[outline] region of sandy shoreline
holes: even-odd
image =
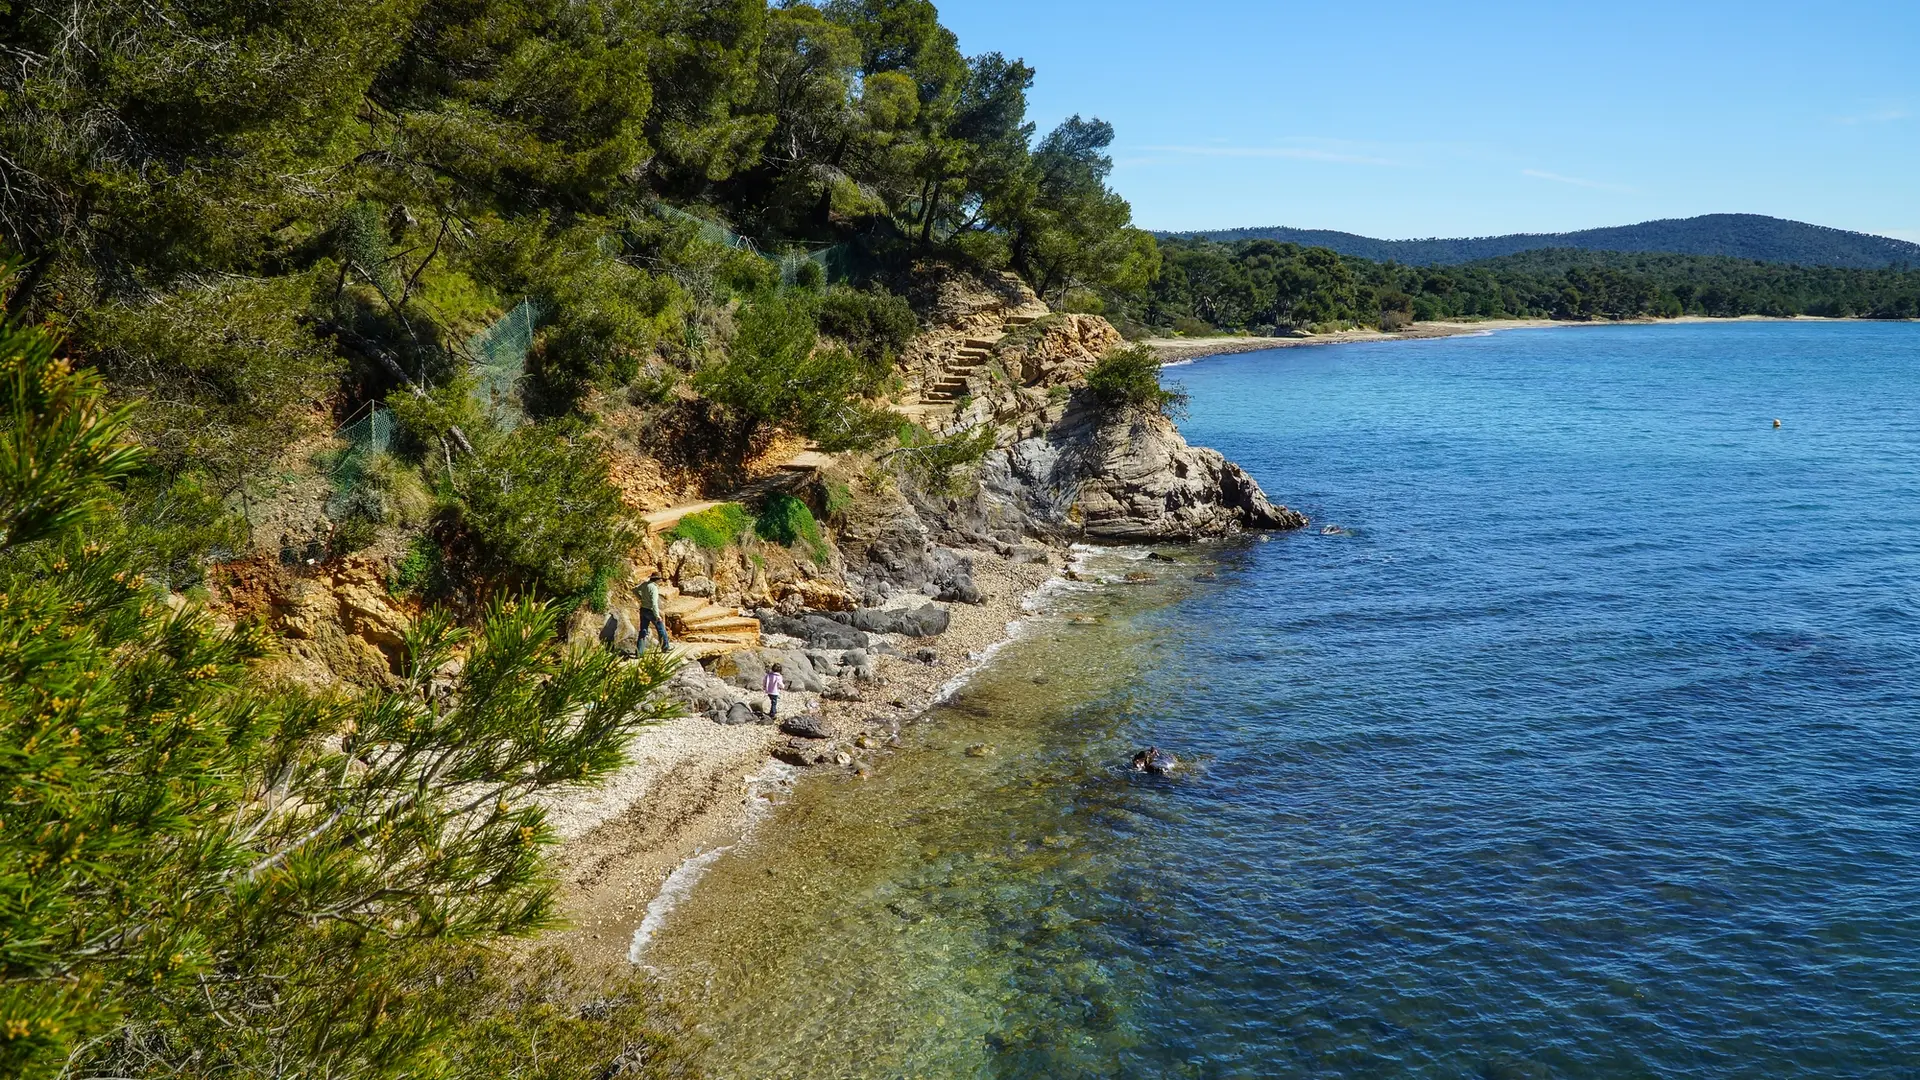
[[[1299,337],[1224,336],[1199,338],[1149,338],[1140,342],[1154,349],[1164,364],[1180,363],[1215,355],[1225,355],[1292,347],[1333,345],[1348,343],[1431,339],[1485,334],[1518,329],[1567,328],[1633,325],[1689,325],[1752,322],[1794,322],[1813,323],[1867,321],[1909,321],[1844,319],[1815,316],[1778,317],[1753,315],[1728,318],[1689,315],[1675,318],[1579,321],[1540,319],[1494,319],[1475,321],[1442,321],[1414,323],[1404,330],[1391,333],[1374,330],[1350,330]]]
[[[700,716],[674,720],[643,734],[631,748],[632,763],[599,788],[571,797],[551,811],[550,819],[563,841],[557,861],[561,888],[559,909],[567,927],[541,938],[541,944],[559,945],[583,965],[606,969],[626,964],[636,929],[673,898],[656,904],[674,871],[705,855],[739,842],[798,771],[769,756],[782,737],[771,725],[722,726]],[[858,683],[856,700],[821,699],[818,711],[835,739],[855,761],[849,772],[891,753],[885,744],[902,724],[939,701],[982,662],[995,647],[1011,639],[1028,600],[1066,566],[1070,553],[1051,549],[1048,562],[1017,563],[990,551],[967,551],[986,599],[981,605],[949,604],[952,621],[944,635],[905,645],[904,651],[932,648],[935,660],[891,658],[880,664],[872,681]]]
[[[1428,339],[1489,333],[1505,330],[1580,325],[1572,323],[1529,319],[1525,320],[1489,320],[1474,322],[1425,322],[1413,324],[1403,331],[1391,333],[1374,330],[1350,330],[1299,337],[1226,336],[1199,338],[1150,338],[1141,342],[1153,348],[1164,363],[1175,363],[1209,356],[1234,354],[1280,348],[1333,345],[1346,343]]]

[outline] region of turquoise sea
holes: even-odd
[[[1139,561],[1143,551],[1089,553],[1090,567],[1113,578],[1144,568],[1155,581],[1057,593],[957,698],[914,727],[873,779],[807,778],[753,837],[716,862],[643,956],[702,1020],[714,1070],[727,1077],[1920,1077],[1920,325],[1742,323],[1571,328],[1246,354],[1168,369],[1193,394],[1187,436],[1244,464],[1275,497],[1313,515],[1312,530],[1179,551],[1175,563]],[[1126,770],[1126,753],[1151,742],[1192,761],[1187,775],[1159,781]]]

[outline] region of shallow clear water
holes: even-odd
[[[1220,357],[1169,371],[1194,394],[1187,434],[1245,464],[1275,496],[1315,515],[1313,531],[1189,552],[1152,582],[1066,596],[868,781],[809,780],[753,840],[717,863],[645,956],[703,1016],[716,1070],[730,1077],[1312,1076],[1909,1077],[1920,1073],[1920,325],[1740,324],[1569,329]],[[1190,776],[1162,783],[1124,771],[1126,751],[1150,741],[1198,761]]]

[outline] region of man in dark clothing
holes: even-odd
[[[663,579],[656,571],[637,590],[640,612],[640,625],[638,635],[638,644],[643,650],[649,628],[656,630],[662,652],[671,648],[662,613],[658,585]]]

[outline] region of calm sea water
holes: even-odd
[[[871,781],[809,780],[754,839],[716,865],[646,955],[700,1011],[720,1074],[741,1077],[1920,1077],[1920,325],[1740,324],[1566,329],[1220,357],[1169,371],[1193,393],[1190,439],[1219,448],[1316,521],[1312,531],[1186,553],[1175,565],[1096,557],[1108,570],[1150,568],[1157,581],[1064,595]],[[1186,778],[1155,782],[1122,768],[1127,750],[1150,742],[1195,760]]]

